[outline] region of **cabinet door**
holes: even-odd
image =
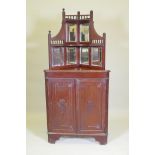
[[[107,95],[106,97],[107,91],[106,80],[102,79],[78,79],[77,82],[77,88],[76,92],[77,100],[77,110],[78,128],[78,132],[81,133],[97,133],[106,132],[107,122]]]
[[[49,79],[48,82],[48,102],[47,106],[48,106],[47,110],[48,116],[48,131],[51,132],[64,133],[71,132],[71,133],[75,132],[75,85],[74,80],[70,79]]]

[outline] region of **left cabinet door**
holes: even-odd
[[[75,81],[72,79],[57,79],[47,78],[46,81],[46,89],[47,107],[47,116],[48,132],[65,133],[75,133]]]

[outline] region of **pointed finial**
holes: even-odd
[[[63,7],[62,12],[62,17],[64,21],[65,18],[65,9]]]
[[[90,13],[90,18],[93,19],[93,10],[91,10]]]
[[[80,11],[77,11],[77,18],[80,19]]]
[[[80,11],[77,11],[77,14],[80,15]]]

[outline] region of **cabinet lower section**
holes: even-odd
[[[83,78],[78,77],[78,72],[77,77],[71,78],[74,73],[69,73],[68,75],[69,77],[60,78],[57,71],[55,77],[55,73],[51,74],[52,71],[48,72],[45,71],[46,93],[47,117],[48,139],[49,143],[55,143],[55,141],[59,139],[60,136],[72,136],[89,137],[93,137],[102,144],[107,144],[108,116],[108,94],[109,72],[101,72],[98,78],[91,77],[88,72],[87,77]],[[64,74],[60,72],[59,74]]]

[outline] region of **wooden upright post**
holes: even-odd
[[[65,17],[65,9],[63,7],[62,12],[62,18],[64,21]]]
[[[48,49],[49,53],[48,51],[49,57],[49,68],[50,70],[51,62],[50,60],[51,56],[51,51],[50,53],[51,49],[50,47],[51,43],[51,31],[49,29],[48,38]]]

